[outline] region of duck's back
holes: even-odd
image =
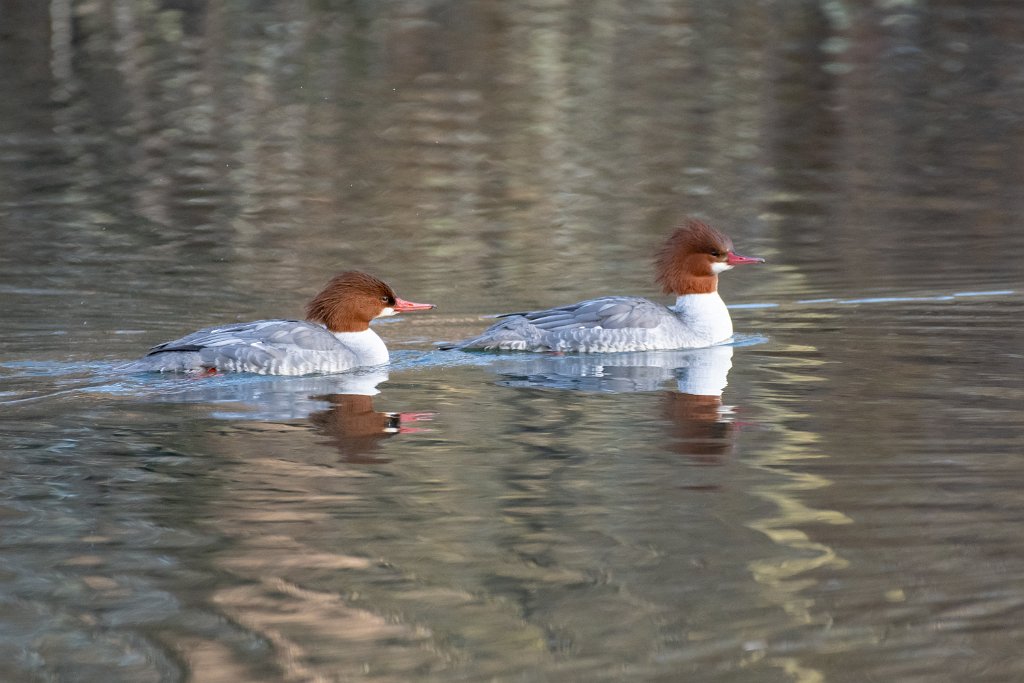
[[[460,349],[579,352],[616,352],[699,347],[715,343],[689,329],[675,312],[664,306],[640,297],[608,296],[550,309],[508,314],[477,337],[456,345]]]
[[[293,375],[339,372],[360,366],[359,356],[323,326],[305,321],[293,320],[261,320],[245,323],[206,328],[177,339],[153,347],[146,356],[132,365],[130,370],[168,372],[200,372],[214,370],[225,372],[246,372],[260,374]]]

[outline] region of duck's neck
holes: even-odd
[[[384,341],[370,328],[357,332],[332,332],[336,338],[357,354],[361,365],[369,366],[385,364],[389,362],[389,354]]]
[[[724,341],[731,337],[733,333],[733,327],[727,307],[716,290],[708,293],[690,294],[685,294],[678,296],[672,309],[678,314],[685,324],[709,339],[713,343]]]

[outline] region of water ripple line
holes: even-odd
[[[949,294],[940,294],[924,296],[886,296],[843,299],[831,297],[827,298],[805,299],[792,302],[797,305],[809,305],[828,304],[851,305],[882,303],[926,302],[936,302],[949,301],[961,298],[973,298],[991,296],[1008,296],[1018,294],[1017,290],[997,290],[966,291]],[[733,309],[753,309],[776,308],[786,305],[774,302],[756,302],[741,304],[732,304],[727,307]]]

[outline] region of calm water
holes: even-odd
[[[270,681],[1016,681],[1024,679],[1024,332],[1024,8],[1014,3],[936,2],[427,2],[188,2],[0,0],[0,681]],[[484,315],[617,292],[657,296],[649,267],[653,249],[684,213],[705,216],[734,235],[738,251],[768,258],[768,264],[726,273],[721,286],[740,336],[734,348],[585,357],[440,353],[432,345],[483,329]],[[438,303],[437,311],[379,324],[395,361],[386,372],[312,378],[123,376],[115,367],[160,341],[214,322],[294,315],[332,273],[360,267],[387,279],[404,298]]]

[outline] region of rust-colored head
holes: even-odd
[[[373,276],[359,271],[347,271],[333,277],[320,293],[309,302],[306,309],[307,321],[324,324],[331,332],[359,332],[368,329],[370,321],[377,317],[392,315],[399,312],[432,309],[434,305],[413,303],[399,298],[388,284]]]
[[[689,218],[670,235],[656,259],[657,280],[666,294],[682,295],[715,292],[717,288],[718,274],[737,265],[748,263],[762,263],[765,259],[741,256],[733,252],[732,240],[722,232],[699,220]]]

